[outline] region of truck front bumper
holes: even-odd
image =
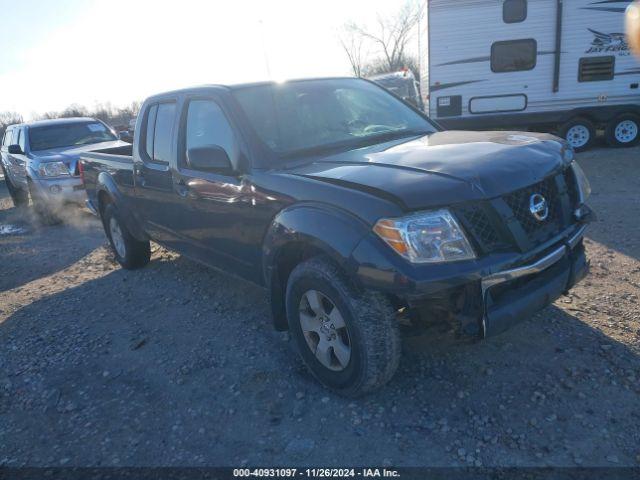
[[[33,186],[37,192],[47,205],[61,205],[70,203],[80,205],[84,205],[87,198],[81,178],[77,177],[68,177],[64,178],[54,178],[50,179],[44,178],[32,178]]]
[[[553,302],[587,275],[588,268],[583,242],[586,225],[574,225],[536,249],[525,254],[511,253],[494,254],[472,261],[432,265],[415,265],[405,261],[383,245],[377,245],[378,239],[372,236],[363,241],[353,252],[352,258],[357,266],[357,276],[364,287],[384,292],[400,299],[410,307],[419,310],[437,305],[454,316],[459,332],[466,336],[486,337],[500,333]]]

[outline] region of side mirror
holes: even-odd
[[[187,151],[187,162],[193,169],[216,172],[229,172],[233,170],[233,168],[229,157],[225,149],[217,145],[208,145],[204,146],[191,148]]]
[[[24,154],[23,153],[22,148],[17,144],[13,144],[8,146],[8,153],[14,155]]]

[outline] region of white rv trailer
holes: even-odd
[[[630,0],[428,0],[428,41],[420,56],[428,70],[422,71],[422,78],[428,78],[428,88],[422,88],[430,116],[447,128],[462,129],[513,128],[556,132],[565,138],[578,150],[591,147],[597,128],[605,129],[607,141],[614,146],[631,146],[640,141],[640,61],[630,53],[624,33],[624,14]]]

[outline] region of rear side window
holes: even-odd
[[[175,118],[176,106],[174,102],[157,104],[150,106],[147,113],[145,132],[145,152],[148,160],[157,163],[167,164],[170,162],[172,146],[173,145],[172,138],[173,127]]]
[[[159,105],[154,105],[149,108],[146,121],[145,140],[145,150],[147,155],[149,159],[153,159],[153,143],[157,110]]]
[[[186,130],[185,160],[186,158],[186,153],[190,148],[215,145],[224,148],[231,159],[236,158],[236,144],[232,128],[223,111],[215,101],[211,100],[193,100],[189,102],[187,115]]]
[[[158,106],[154,135],[154,161],[164,163],[169,163],[171,155],[171,149],[173,144],[172,139],[172,132],[174,121],[176,108],[175,103],[163,103]]]
[[[537,42],[533,39],[524,39],[522,40],[517,40],[497,42],[492,45],[491,52],[491,70],[495,73],[513,72],[531,70],[536,67],[537,55]]]
[[[522,22],[526,19],[527,15],[527,0],[505,0],[503,4],[503,21],[506,23],[517,23]]]
[[[601,56],[599,57],[589,57],[581,58],[579,62],[579,82],[583,82],[604,81],[613,80],[615,68],[615,56]]]

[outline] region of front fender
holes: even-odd
[[[357,267],[350,255],[364,236],[370,231],[370,227],[361,219],[343,210],[329,205],[305,203],[292,206],[280,212],[273,220],[264,238],[262,251],[264,279],[271,296],[271,301],[274,324],[278,330],[286,330],[286,322],[284,306],[284,296],[286,289],[286,278],[280,278],[278,265],[282,262],[290,263],[292,259],[287,257],[303,250],[326,255],[338,264],[349,275],[355,274]]]
[[[112,203],[114,203],[121,215],[129,231],[137,240],[144,241],[150,239],[140,226],[140,224],[134,215],[130,203],[122,193],[111,175],[106,172],[100,172],[96,180],[96,189],[97,209],[101,216],[105,205],[101,203],[100,199],[102,198],[101,192],[106,193]]]

